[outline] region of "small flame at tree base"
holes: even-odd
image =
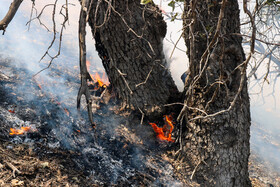
[[[163,127],[162,128],[157,126],[155,123],[149,123],[153,128],[156,134],[157,134],[157,138],[161,140],[165,140],[168,141],[173,142],[175,141],[171,138],[171,134],[174,128],[172,119],[171,115],[165,115],[164,118],[165,123]]]
[[[18,129],[10,128],[11,133],[8,134],[12,135],[20,135],[24,134],[24,133],[29,131],[31,128],[32,127],[21,127],[21,129]]]

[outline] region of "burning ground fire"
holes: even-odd
[[[168,141],[173,142],[175,141],[171,138],[171,134],[174,128],[173,124],[173,120],[171,115],[165,115],[164,118],[165,123],[163,127],[159,127],[154,123],[149,123],[153,128],[156,134],[157,134],[157,138],[161,140],[165,140]]]
[[[109,85],[109,82],[107,77],[106,76],[105,72],[103,72],[102,77],[102,79],[98,73],[97,71],[94,76],[91,73],[90,75],[92,79],[95,83],[91,83],[93,86],[94,84],[94,90],[97,90],[102,87],[105,88]],[[87,60],[86,63],[87,69],[90,70],[90,68],[91,64],[89,60]]]
[[[31,130],[31,127],[22,127],[19,129],[10,128],[10,131],[12,131],[8,134],[13,135],[21,135]]]

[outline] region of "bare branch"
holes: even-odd
[[[81,86],[78,93],[77,100],[77,107],[79,110],[82,95],[84,95],[86,99],[88,112],[89,119],[91,123],[91,124],[95,126],[95,124],[93,120],[92,111],[92,101],[89,90],[88,86],[87,81],[90,77],[87,69],[86,62],[86,26],[87,20],[86,22],[87,16],[87,9],[88,11],[90,5],[89,0],[83,0],[81,4],[80,16],[79,23],[79,43],[80,55],[79,53],[80,59],[80,66],[81,82]]]
[[[3,36],[4,34],[6,29],[9,24],[15,15],[23,0],[14,0],[11,4],[9,9],[6,15],[0,22],[0,30],[3,30]]]

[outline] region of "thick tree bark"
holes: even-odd
[[[108,1],[106,0],[92,1],[92,7],[89,18],[89,22],[96,42],[96,46],[110,81],[113,87],[122,101],[124,107],[143,112],[148,115],[162,113],[164,109],[163,105],[169,102],[171,97],[178,97],[178,92],[167,66],[163,52],[163,46],[162,41],[166,33],[166,24],[158,8],[154,4],[149,4],[145,6],[141,5],[139,0],[116,0]]]
[[[182,148],[184,156],[188,158],[194,169],[194,179],[205,186],[251,186],[248,173],[248,161],[250,149],[249,145],[250,131],[250,120],[249,99],[247,89],[246,75],[244,76],[246,66],[242,64],[245,58],[241,44],[242,38],[235,35],[231,35],[231,33],[240,33],[239,9],[237,0],[219,1],[204,1],[186,0],[184,14],[184,37],[188,49],[187,53],[190,60],[189,73],[185,85],[186,97],[184,110],[182,111],[184,122],[186,126],[183,137],[184,141]],[[240,89],[243,90],[237,95]],[[244,83],[241,78],[245,78]]]

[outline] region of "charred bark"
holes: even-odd
[[[141,5],[139,0],[126,1],[124,0],[114,1],[101,0],[92,2],[92,7],[89,18],[89,22],[96,42],[96,48],[102,61],[111,84],[117,93],[123,104],[123,108],[135,110],[143,112],[147,115],[152,115],[162,113],[164,109],[163,105],[170,102],[170,98],[177,98],[178,92],[167,66],[163,52],[163,46],[162,41],[166,33],[166,25],[160,11],[155,5],[151,4],[145,6]]]
[[[248,173],[248,161],[250,149],[249,145],[250,131],[250,121],[249,98],[247,89],[246,74],[245,56],[241,44],[242,38],[231,33],[240,33],[239,9],[237,0],[229,1],[210,1],[185,1],[184,20],[184,37],[188,49],[187,53],[190,60],[189,73],[185,85],[186,97],[184,102],[185,106],[181,114],[183,120],[186,127],[183,138],[184,142],[182,148],[183,153],[189,160],[192,165],[194,170],[192,178],[205,186],[251,186]]]

